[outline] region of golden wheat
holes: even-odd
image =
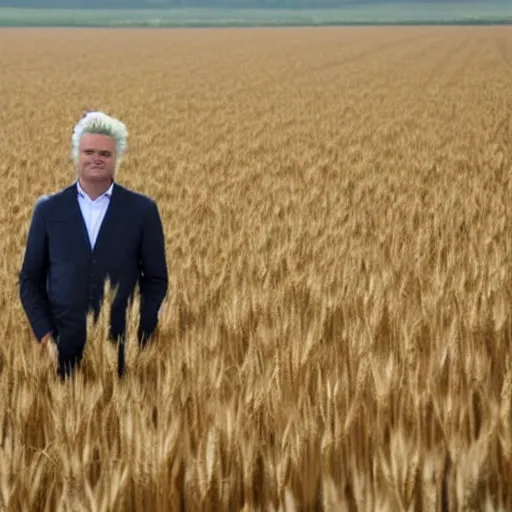
[[[3,241],[0,366],[0,509],[9,510],[359,510],[363,511],[508,510],[512,509],[511,343],[511,248],[512,32],[509,28],[424,28],[389,29],[183,30],[3,30],[0,34],[1,155],[0,174],[4,202],[0,212],[0,237]],[[164,222],[171,286],[155,342],[141,353],[135,347],[137,303],[130,313],[126,379],[116,378],[116,348],[105,341],[106,311],[90,332],[82,369],[69,384],[56,381],[52,360],[36,346],[18,299],[17,278],[32,209],[37,197],[68,185],[74,179],[69,157],[71,130],[84,108],[104,110],[125,120],[130,131],[128,154],[119,171],[119,181],[157,199]]]

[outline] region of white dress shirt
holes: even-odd
[[[85,223],[89,238],[91,248],[93,249],[95,245],[101,225],[105,216],[107,210],[110,203],[113,187],[113,182],[107,191],[96,199],[92,200],[82,188],[77,180],[78,200],[83,219]]]

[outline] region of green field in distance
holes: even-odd
[[[311,26],[334,25],[443,24],[512,24],[512,0],[509,5],[500,2],[474,2],[470,4],[462,4],[458,2],[437,4],[397,3],[360,6],[349,5],[340,9],[296,10],[277,10],[206,8],[189,8],[158,10],[110,10],[34,9],[0,8],[0,26],[5,27],[41,26],[82,27],[217,27],[240,26]]]

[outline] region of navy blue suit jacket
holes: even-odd
[[[36,205],[29,230],[25,253],[20,275],[20,298],[35,336],[39,342],[46,333],[51,332],[58,345],[60,357],[65,359],[81,356],[86,340],[86,313],[91,310],[97,315],[101,308],[105,279],[109,278],[113,286],[117,286],[117,294],[111,308],[111,338],[116,340],[124,336],[126,329],[126,310],[138,283],[141,297],[139,340],[142,344],[152,335],[157,325],[159,308],[167,292],[168,280],[163,231],[158,208],[152,199],[114,184],[110,202],[93,250],[90,244],[78,202],[76,183],[58,193],[41,198]]]

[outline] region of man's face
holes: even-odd
[[[105,181],[113,178],[115,173],[116,157],[116,148],[115,139],[107,135],[85,133],[81,139],[79,149],[78,172],[79,177],[89,181]]]

